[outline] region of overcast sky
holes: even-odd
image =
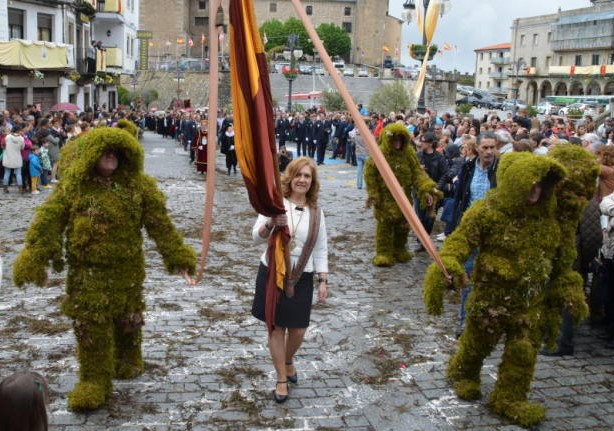
[[[440,47],[445,43],[456,45],[457,51],[445,51],[434,58],[434,63],[445,70],[459,70],[463,72],[474,73],[475,58],[474,49],[506,42],[511,42],[511,29],[512,21],[517,18],[547,14],[556,12],[560,6],[562,10],[568,10],[591,6],[590,0],[451,0],[451,9],[439,21],[433,41]],[[408,24],[403,24],[403,35],[401,47],[401,62],[406,65],[415,65],[419,63],[409,57],[407,45],[413,43],[422,43],[422,38],[419,34],[416,23],[412,22]],[[403,0],[389,0],[391,15],[401,18]]]

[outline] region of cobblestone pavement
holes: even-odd
[[[218,174],[211,246],[204,283],[189,288],[180,277],[167,275],[151,240],[145,241],[148,274],[145,284],[147,310],[143,344],[146,372],[132,381],[116,381],[110,405],[90,414],[68,413],[66,395],[76,382],[74,342],[70,323],[57,308],[64,288],[64,274],[52,274],[48,288],[15,289],[11,282],[11,263],[22,246],[25,232],[34,209],[46,196],[21,196],[14,192],[0,196],[0,243],[4,259],[4,276],[0,296],[0,378],[26,366],[47,375],[53,392],[49,410],[52,429],[63,431],[124,430],[405,430],[514,430],[518,428],[488,412],[484,400],[467,403],[456,398],[444,376],[446,360],[454,349],[455,305],[448,300],[443,318],[427,317],[421,302],[421,280],[429,258],[421,253],[408,263],[381,270],[371,265],[374,225],[371,213],[364,209],[364,192],[355,188],[355,168],[342,163],[321,165],[321,201],[325,209],[330,242],[331,298],[326,304],[315,306],[305,343],[296,360],[300,384],[291,388],[291,399],[281,406],[269,399],[275,380],[268,357],[265,327],[250,315],[251,298],[261,247],[251,244],[251,228],[257,214],[249,206],[241,177]],[[548,417],[539,430],[608,430],[614,428],[614,357],[597,337],[598,332],[587,325],[579,327],[574,357],[539,358],[531,398],[548,406]],[[188,156],[173,143],[146,132],[143,142],[146,153],[146,168],[168,196],[168,205],[174,220],[191,244],[198,249],[205,181],[188,163]],[[488,359],[482,374],[484,394],[492,391],[500,350]],[[223,159],[218,157],[218,171],[224,170]]]

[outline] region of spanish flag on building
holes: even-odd
[[[251,205],[260,214],[271,217],[285,213],[283,198],[279,184],[279,174],[277,161],[272,99],[267,63],[261,36],[258,31],[252,0],[229,0],[230,30],[231,87],[235,133],[235,148]],[[283,288],[286,272],[285,248],[290,238],[288,228],[276,229],[270,237],[267,251],[269,267],[265,311],[267,325],[270,331],[274,328],[276,306]]]

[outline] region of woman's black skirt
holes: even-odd
[[[291,298],[287,298],[284,292],[282,293],[276,311],[276,320],[275,325],[279,327],[292,328],[305,328],[309,327],[314,287],[313,272],[304,272],[295,287],[295,295]],[[256,280],[256,288],[252,308],[252,315],[258,319],[264,322],[265,318],[266,281],[268,268],[261,261]]]

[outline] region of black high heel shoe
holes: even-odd
[[[287,380],[292,383],[295,384],[297,384],[298,380],[297,373],[295,369],[295,373],[292,375],[287,376]],[[293,365],[293,363],[291,362],[286,362],[285,365]]]
[[[275,388],[272,392],[273,399],[279,404],[283,403],[288,399],[288,395],[279,395],[276,390]],[[289,382],[287,381],[279,381],[277,382],[276,383],[276,387],[280,384],[286,384]]]

